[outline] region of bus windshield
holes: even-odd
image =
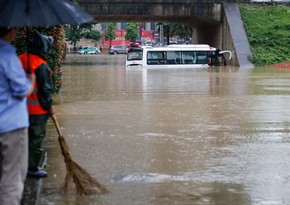
[[[143,59],[142,55],[143,57],[143,50],[139,48],[140,49],[129,49],[127,56],[127,59],[128,61],[133,60],[141,60]]]

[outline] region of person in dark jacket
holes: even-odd
[[[48,118],[53,116],[55,112],[52,99],[53,89],[52,72],[50,68],[47,63],[46,58],[49,51],[54,40],[51,37],[43,35],[38,32],[34,32],[29,38],[28,43],[29,52],[21,54],[19,57],[22,63],[23,67],[27,73],[34,73],[36,76],[36,82],[34,86],[34,90],[32,94],[27,97],[27,101],[29,116],[29,149],[28,172],[27,177],[36,177],[40,178],[47,177],[47,172],[39,166],[43,154],[42,145],[43,140],[46,134],[46,126]]]

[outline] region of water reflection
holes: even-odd
[[[161,205],[180,204],[209,205],[290,204],[290,187],[289,138],[290,112],[287,106],[289,101],[289,74],[259,73],[226,67],[207,70],[169,70],[125,71],[125,56],[97,55],[99,56],[69,56],[64,67],[64,88],[55,99],[59,122],[70,146],[73,158],[102,182],[108,185],[113,193],[100,197],[79,197],[72,195],[65,197],[60,194],[58,189],[65,174],[65,166],[59,150],[56,132],[50,122],[47,141],[48,153],[48,168],[49,176],[44,182],[39,204],[66,204],[85,205],[96,204],[147,205],[152,204]],[[82,67],[80,62],[86,62]]]

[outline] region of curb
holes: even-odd
[[[43,178],[31,178],[27,177],[25,181],[21,205],[36,205],[40,192],[42,188],[43,180]],[[47,152],[45,152],[42,158],[41,163],[41,167],[44,168],[46,167],[47,163]]]

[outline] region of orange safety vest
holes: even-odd
[[[29,73],[34,73],[37,68],[42,64],[46,64],[48,63],[38,56],[33,54],[24,53],[19,56],[19,57],[22,64],[24,70]],[[37,93],[38,89],[38,86],[36,82],[34,85],[34,89],[31,95],[27,97],[28,110],[29,114],[33,115],[46,114],[48,110],[44,110],[40,104],[39,102],[39,98]],[[52,72],[49,74],[52,75]]]

